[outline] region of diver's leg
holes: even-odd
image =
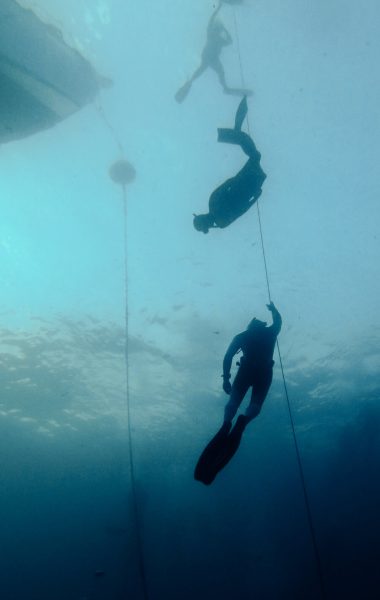
[[[224,68],[220,60],[219,59],[215,59],[210,65],[210,66],[216,73],[218,77],[220,83],[225,93],[229,93],[230,88],[229,87],[226,82]]]
[[[251,400],[251,401],[245,412],[245,416],[247,420],[247,424],[249,422],[258,416],[261,410],[262,406],[262,402],[259,403],[254,400]]]
[[[238,95],[249,96],[252,94],[252,90],[241,88],[232,88],[227,85],[225,75],[224,68],[219,58],[213,60],[209,65],[216,73],[218,77],[220,83],[223,89],[224,93],[232,95]]]
[[[196,70],[193,74],[191,78],[176,92],[175,97],[176,101],[180,103],[185,99],[189,92],[191,88],[193,81],[197,78],[206,70],[207,66],[207,64],[206,64],[202,61],[201,65]]]
[[[192,83],[193,83],[193,81],[202,75],[204,71],[208,68],[208,66],[206,62],[202,61],[200,65],[193,74],[189,81]]]
[[[249,386],[249,382],[245,376],[239,370],[232,385],[232,389],[230,394],[230,398],[225,407],[224,414],[224,422],[231,422],[235,416],[238,409],[247,391]]]
[[[231,394],[227,403],[224,410],[224,422],[231,422],[235,416],[238,409],[243,399],[243,397],[239,390],[232,388]]]
[[[256,381],[254,383],[252,389],[251,401],[245,412],[245,416],[247,423],[257,417],[261,411],[262,406],[271,386],[272,378],[273,374],[271,368],[270,372],[264,374],[260,374]]]
[[[244,432],[245,428],[249,421],[245,415],[239,415],[237,420],[229,435],[228,440],[228,450],[226,458],[228,457],[228,460],[230,460],[237,450],[240,444],[242,436]]]

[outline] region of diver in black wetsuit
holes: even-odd
[[[232,88],[227,85],[223,66],[220,59],[220,55],[223,47],[232,44],[232,39],[229,33],[221,21],[216,18],[216,17],[222,6],[223,0],[220,0],[218,6],[211,16],[207,28],[207,40],[201,56],[201,63],[192,76],[175,94],[175,98],[180,104],[185,99],[189,92],[193,82],[196,79],[205,71],[209,68],[213,69],[217,75],[224,92],[228,94],[247,95],[251,93],[250,90],[246,90],[238,88]],[[238,2],[223,1],[229,4],[237,4]]]
[[[230,397],[224,411],[224,422],[221,428],[204,450],[197,464],[194,475],[196,479],[208,485],[213,481],[219,471],[231,460],[238,448],[246,425],[259,414],[272,382],[273,355],[277,337],[281,329],[282,321],[281,316],[272,301],[267,307],[272,314],[273,324],[268,327],[266,323],[255,318],[249,323],[247,330],[235,336],[226,352],[223,362],[223,389]],[[251,401],[244,415],[240,415],[232,429],[232,421],[245,395],[250,387],[252,388]],[[231,386],[230,380],[230,370],[233,357],[241,349],[243,353],[238,371]]]
[[[194,215],[193,224],[196,230],[207,234],[210,228],[225,228],[242,215],[255,203],[261,194],[266,175],[260,165],[261,156],[249,134],[240,131],[248,110],[246,96],[240,103],[236,113],[234,129],[218,128],[218,141],[228,143],[240,145],[249,158],[243,168],[233,177],[227,180],[212,193],[209,199],[209,212],[206,214]]]
[[[277,337],[281,329],[282,322],[281,315],[272,302],[266,306],[272,314],[273,324],[268,328],[266,323],[255,318],[251,321],[245,331],[235,336],[226,353],[223,362],[223,390],[231,396],[225,408],[225,422],[229,427],[249,387],[252,387],[251,401],[243,417],[239,417],[245,425],[258,415],[268,392],[272,381],[273,355]],[[231,387],[230,380],[230,370],[233,357],[241,349],[244,356],[239,361],[240,367]]]

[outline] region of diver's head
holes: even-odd
[[[257,330],[265,328],[267,325],[267,323],[256,318],[253,318],[250,322],[247,327],[247,329],[253,331],[253,330]]]
[[[213,222],[212,218],[209,214],[205,214],[197,215],[194,214],[193,223],[195,229],[206,234],[208,233],[210,227],[212,227]]]

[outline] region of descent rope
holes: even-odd
[[[322,567],[313,520],[306,484],[294,423],[292,411],[284,371],[282,357],[278,340],[276,342],[279,359],[285,395],[292,433],[296,456],[303,493],[309,527],[317,569],[322,598],[326,598],[326,594]],[[271,292],[267,264],[262,224],[260,211],[259,200],[256,203],[260,235],[261,244],[265,273],[268,296],[269,302],[271,302]],[[244,72],[242,62],[240,47],[240,43],[235,9],[233,12],[234,20],[235,32],[241,77],[242,87],[245,88]],[[250,133],[249,115],[247,115],[248,132]]]
[[[128,450],[131,479],[132,499],[132,503],[135,527],[137,552],[138,556],[138,564],[144,600],[148,600],[149,596],[145,569],[145,565],[143,547],[142,532],[137,494],[136,490],[133,446],[132,442],[131,421],[130,401],[129,352],[129,305],[128,300],[129,296],[128,275],[128,261],[127,242],[128,238],[127,221],[127,204],[126,185],[122,185],[123,197],[124,227],[124,263],[125,285],[125,344],[124,348],[125,352],[126,394],[127,417],[128,437]]]
[[[128,458],[131,482],[132,502],[132,510],[137,552],[137,556],[138,568],[141,582],[142,592],[144,600],[149,600],[148,588],[146,575],[143,545],[143,539],[135,476],[134,459],[131,424],[130,395],[129,358],[129,312],[128,259],[128,250],[127,246],[128,238],[127,215],[127,200],[126,185],[122,184],[122,191],[123,212],[124,220],[124,273],[125,295],[125,342],[124,346],[125,364],[126,390],[126,404],[127,418],[128,440]],[[114,140],[121,157],[124,157],[124,148],[115,129],[110,122],[99,100],[96,102],[95,107],[101,119],[104,123],[111,134]]]

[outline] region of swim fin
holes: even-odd
[[[199,459],[195,468],[194,475],[195,479],[207,485],[211,483],[215,477],[217,472],[216,470],[219,463],[218,459],[223,452],[232,424],[228,421],[225,421],[217,433],[206,446]]]
[[[217,475],[230,461],[236,452],[238,450],[247,421],[246,416],[240,415],[237,420],[236,424],[228,435],[231,424],[227,430],[225,422],[216,435],[206,447],[201,456],[197,464],[194,474],[194,478],[206,485],[210,485],[214,480]]]
[[[223,143],[228,143],[232,144],[241,145],[243,137],[247,135],[239,130],[228,128],[218,128],[218,136],[217,141]]]
[[[188,81],[177,91],[175,95],[175,99],[178,103],[182,103],[188,94],[190,90],[192,83],[191,81]]]
[[[247,99],[246,94],[243,99],[241,101],[238,107],[235,118],[235,130],[236,130],[240,131],[243,123],[248,111]]]

